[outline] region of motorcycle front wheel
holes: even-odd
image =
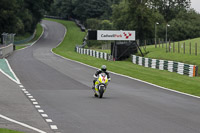
[[[99,91],[99,95],[100,93],[99,98],[101,98],[103,97],[104,90],[102,86]]]

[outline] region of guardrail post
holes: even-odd
[[[178,53],[180,53],[180,43],[178,41]]]
[[[197,57],[197,43],[195,43],[195,54]]]

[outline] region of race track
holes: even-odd
[[[91,88],[93,77],[92,77],[96,70],[96,69],[68,60],[62,58],[55,55],[51,52],[51,49],[57,46],[63,39],[65,32],[64,26],[55,22],[42,21],[45,30],[43,35],[37,43],[27,49],[16,51],[8,58],[8,60],[17,76],[25,87],[37,100],[48,115],[57,125],[60,132],[65,133],[200,133],[200,99],[195,98],[169,91],[124,77],[111,74],[112,81],[110,83],[103,99],[94,98]]]

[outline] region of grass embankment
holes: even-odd
[[[27,46],[28,46],[38,39],[41,35],[43,31],[43,30],[42,26],[39,24],[37,24],[35,37],[30,41],[24,44],[16,45],[16,50],[21,49]],[[31,36],[30,34],[26,34],[25,36],[19,36],[16,38],[14,39],[17,40],[22,40],[27,38]]]
[[[5,129],[0,129],[0,133],[21,133],[23,132],[16,131]]]
[[[107,50],[97,49],[93,49],[96,51],[102,52],[106,53],[111,54],[111,50]]]
[[[164,44],[164,48],[162,48],[162,46],[155,48],[154,44],[146,47],[146,51],[150,51],[149,52],[145,57],[158,59],[169,60],[191,64],[195,65],[200,66],[200,48],[199,50],[200,44],[198,44],[198,48],[197,52],[198,54],[196,57],[195,52],[195,43],[200,42],[200,38],[195,38],[197,39],[194,39],[183,41],[180,42],[180,53],[178,53],[178,42],[176,42],[174,46],[175,48],[175,54],[173,51],[173,46],[171,43],[171,52],[170,52],[166,52],[166,44]],[[192,49],[191,50],[192,54],[190,56],[190,48],[189,46],[191,42]],[[183,48],[184,50],[183,44],[185,41],[185,53],[184,55]],[[200,75],[200,68],[198,72]],[[169,51],[169,45],[168,47],[168,51]]]
[[[79,61],[92,66],[98,67],[98,68],[103,64],[107,65],[108,69],[109,70],[114,72],[119,73],[143,80],[151,83],[155,84],[175,90],[195,95],[200,96],[200,79],[199,77],[191,78],[187,76],[183,75],[180,75],[176,73],[172,73],[167,71],[163,71],[155,69],[147,68],[137,65],[134,64],[130,61],[106,61],[102,59],[99,59],[85,55],[80,54],[76,53],[74,49],[77,44],[81,44],[83,39],[85,35],[85,33],[80,31],[80,29],[76,26],[74,22],[61,20],[50,19],[46,19],[46,20],[55,21],[60,23],[67,27],[67,33],[65,38],[61,44],[56,48],[52,51],[67,58]]]

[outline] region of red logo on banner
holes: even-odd
[[[123,33],[127,40],[131,35],[132,37],[132,34],[130,33],[128,33],[128,36],[125,32]]]

